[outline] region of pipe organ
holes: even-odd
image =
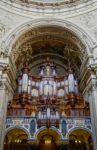
[[[56,68],[52,62],[52,64],[48,63],[45,62],[40,68],[40,72],[38,78],[36,77],[31,76],[29,73],[27,66],[25,65],[22,71],[22,73],[19,77],[18,84],[18,94],[25,93],[25,92],[29,94],[33,97],[40,97],[38,96],[49,97],[47,96],[52,97],[54,96],[59,97],[63,97],[68,94],[71,93],[79,94],[78,93],[78,83],[76,78],[75,80],[72,70],[69,70],[68,76],[58,77],[56,70]]]
[[[76,115],[85,115],[88,113],[87,115],[90,113],[85,110],[87,104],[79,94],[77,78],[74,75],[73,70],[69,67],[68,71],[66,75],[60,76],[58,75],[57,68],[54,62],[48,58],[42,62],[39,68],[39,72],[40,73],[35,76],[31,75],[28,65],[26,63],[21,71],[21,72],[18,78],[18,90],[16,94],[14,95],[13,99],[8,105],[8,115],[17,115],[16,111],[19,114],[24,111],[23,115],[35,117],[37,118],[38,127],[45,126],[49,127],[52,125],[59,127],[61,117]]]

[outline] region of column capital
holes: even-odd
[[[90,65],[89,64],[88,70],[89,70],[91,74],[95,74],[97,78],[97,63],[95,63]]]

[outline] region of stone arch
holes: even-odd
[[[85,127],[73,127],[75,128],[71,128],[67,134],[66,137],[67,135],[67,139],[69,139],[70,134],[75,131],[78,130],[83,130],[90,134],[92,138],[92,134],[93,134],[91,130]]]
[[[32,53],[31,44],[30,45],[30,50],[26,48],[29,46],[27,45],[28,41],[27,40],[32,37],[33,37],[32,41],[37,42],[35,41],[39,35],[41,40],[41,36],[44,37],[44,33],[41,30],[41,29],[49,27],[54,28],[56,27],[57,31],[56,31],[59,40],[60,46],[62,41],[64,46],[64,40],[66,44],[70,43],[73,47],[74,45],[74,49],[78,48],[77,49],[76,51],[80,54],[78,54],[79,56],[75,58],[77,59],[73,59],[76,67],[75,66],[76,70],[77,73],[80,69],[80,67],[76,64],[78,58],[80,60],[78,60],[81,65],[83,61],[86,64],[85,62],[89,59],[93,59],[93,55],[92,51],[95,46],[91,37],[82,29],[76,25],[68,21],[59,19],[39,19],[35,20],[26,22],[21,25],[17,26],[15,29],[11,30],[9,34],[5,36],[1,43],[1,54],[3,54],[5,56],[9,56],[10,59],[14,68],[13,70],[15,71],[14,74],[14,78],[17,72],[17,68],[18,68],[18,72],[22,65],[26,60],[25,61],[25,56],[27,56],[29,60],[30,57],[28,56],[31,56],[30,63],[32,58],[34,60],[35,57],[34,56]],[[66,37],[67,34],[69,39],[69,36],[71,41],[67,43],[67,41],[60,38],[67,38],[67,35]],[[57,32],[61,32],[57,30],[60,29],[62,34],[62,35],[59,33]],[[31,33],[29,32],[33,32],[30,34],[34,34],[32,36],[28,35]],[[22,47],[25,42],[24,48],[25,47],[25,51],[23,47]],[[60,61],[58,65],[62,64],[61,61]],[[57,56],[58,59],[56,60],[60,60],[58,57],[60,56]],[[24,39],[22,41],[22,43],[20,39]],[[24,50],[26,54],[28,55],[24,54]],[[54,58],[56,57],[53,54]],[[65,53],[66,55],[66,51],[64,51]],[[64,34],[63,33],[62,31],[64,31]],[[49,36],[47,37],[51,38]],[[43,54],[42,57],[44,57]],[[52,32],[52,34],[51,37],[53,34]],[[39,45],[39,40],[38,43]],[[66,58],[67,60],[67,55]],[[51,34],[47,34],[49,35]],[[72,40],[72,44],[71,42]],[[65,37],[64,35],[65,34]],[[90,56],[92,57],[89,57]],[[18,64],[20,65],[17,65]]]
[[[11,127],[6,130],[4,138],[4,142],[2,143],[4,143],[3,148],[4,150],[8,149],[6,150],[11,149],[17,149],[15,150],[22,148],[20,149],[25,149],[26,150],[27,146],[28,148],[28,143],[27,142],[30,137],[28,132],[25,128],[18,126],[13,126],[15,127]]]
[[[1,48],[4,53],[6,50],[6,53],[10,54],[11,50],[12,52],[12,47],[14,43],[18,40],[20,36],[27,32],[31,29],[44,26],[50,26],[48,25],[55,26],[53,25],[60,27],[62,27],[66,29],[75,35],[86,48],[87,54],[90,55],[91,53],[92,48],[93,50],[94,44],[92,38],[82,29],[76,25],[68,21],[66,21],[59,19],[40,19],[36,20],[30,21],[24,23],[24,24],[21,25],[16,27],[15,29],[11,30],[9,34],[5,36],[1,43]]]
[[[30,138],[30,132],[28,132],[28,130],[26,128],[18,126],[15,126],[7,128],[5,132],[5,137],[11,130],[18,129],[19,129],[25,132],[28,137],[29,140]]]
[[[37,131],[35,134],[35,139],[39,140],[40,136],[45,135],[43,134],[48,134],[48,133],[54,136],[56,140],[57,139],[59,143],[59,140],[61,140],[62,136],[58,129],[54,127],[53,127],[49,129],[46,128],[46,127],[42,127],[38,130]],[[51,134],[51,132],[52,132],[52,133]]]
[[[68,145],[67,143],[66,147],[72,147],[74,149],[93,149],[93,139],[92,134],[90,130],[84,127],[77,127],[70,129],[70,130],[68,134]]]

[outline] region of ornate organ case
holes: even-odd
[[[55,63],[51,60],[48,58],[44,61],[43,61],[39,68],[39,74],[36,76],[32,76],[29,69],[27,64],[25,64],[18,78],[18,88],[17,92],[14,96],[12,101],[8,103],[8,110],[7,115],[10,116],[29,116],[36,117],[37,121],[39,127],[45,125],[48,127],[55,125],[53,126],[59,127],[60,122],[60,118],[64,117],[73,116],[82,116],[89,115],[89,112],[88,105],[79,94],[78,89],[78,82],[73,73],[72,69],[70,67],[68,70],[68,75],[60,76],[59,76],[57,72]]]

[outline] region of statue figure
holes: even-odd
[[[49,65],[47,65],[45,69],[45,73],[48,77],[51,73],[51,69]]]

